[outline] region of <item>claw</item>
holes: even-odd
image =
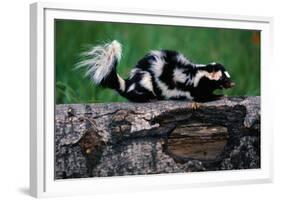
[[[191,106],[191,107],[193,110],[197,110],[200,106],[200,104],[196,102],[193,102]]]

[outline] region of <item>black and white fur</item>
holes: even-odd
[[[155,100],[173,99],[174,100],[192,100],[201,102],[214,100],[222,96],[213,94],[213,90],[234,87],[234,83],[230,80],[230,76],[223,65],[216,63],[204,64],[194,64],[179,52],[168,50],[153,50],[139,60],[135,67],[131,72],[128,79],[121,78],[117,73],[116,68],[121,58],[122,50],[121,44],[115,40],[110,43],[102,45],[95,46],[87,52],[82,53],[83,60],[77,64],[77,67],[87,67],[86,75],[91,77],[92,81],[98,85],[114,89],[121,95],[133,102],[147,102]]]

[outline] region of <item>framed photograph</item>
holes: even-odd
[[[30,6],[31,68],[31,87],[30,182],[31,194],[36,197],[81,194],[107,193],[109,187],[111,192],[149,190],[203,186],[272,182],[272,121],[270,115],[272,111],[272,86],[271,82],[272,64],[271,52],[272,38],[272,19],[268,17],[239,16],[203,13],[145,10],[118,8],[98,8],[94,5],[86,5],[35,3]]]

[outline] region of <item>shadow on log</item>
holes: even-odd
[[[193,109],[192,102],[174,101],[162,101],[151,103],[136,103],[84,104],[56,105],[55,128],[55,179],[97,177],[167,173],[177,173],[197,171],[206,171],[260,168],[260,97],[230,97],[215,101],[200,104],[199,108]]]

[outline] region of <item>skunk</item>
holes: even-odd
[[[219,89],[224,89],[232,87],[236,84],[231,80],[229,74],[225,69],[223,65],[218,63],[202,64],[194,64],[182,54],[176,51],[168,50],[155,50],[151,51],[138,61],[134,69],[132,69],[128,79],[121,78],[117,73],[116,68],[121,58],[122,52],[122,46],[118,41],[114,40],[112,42],[92,47],[90,50],[82,53],[82,60],[77,64],[77,68],[86,67],[86,76],[89,76],[96,85],[109,88],[114,89],[121,95],[130,101],[137,102],[147,102],[157,100],[191,100],[199,102],[203,102],[215,100],[223,96],[213,94],[214,90]]]

